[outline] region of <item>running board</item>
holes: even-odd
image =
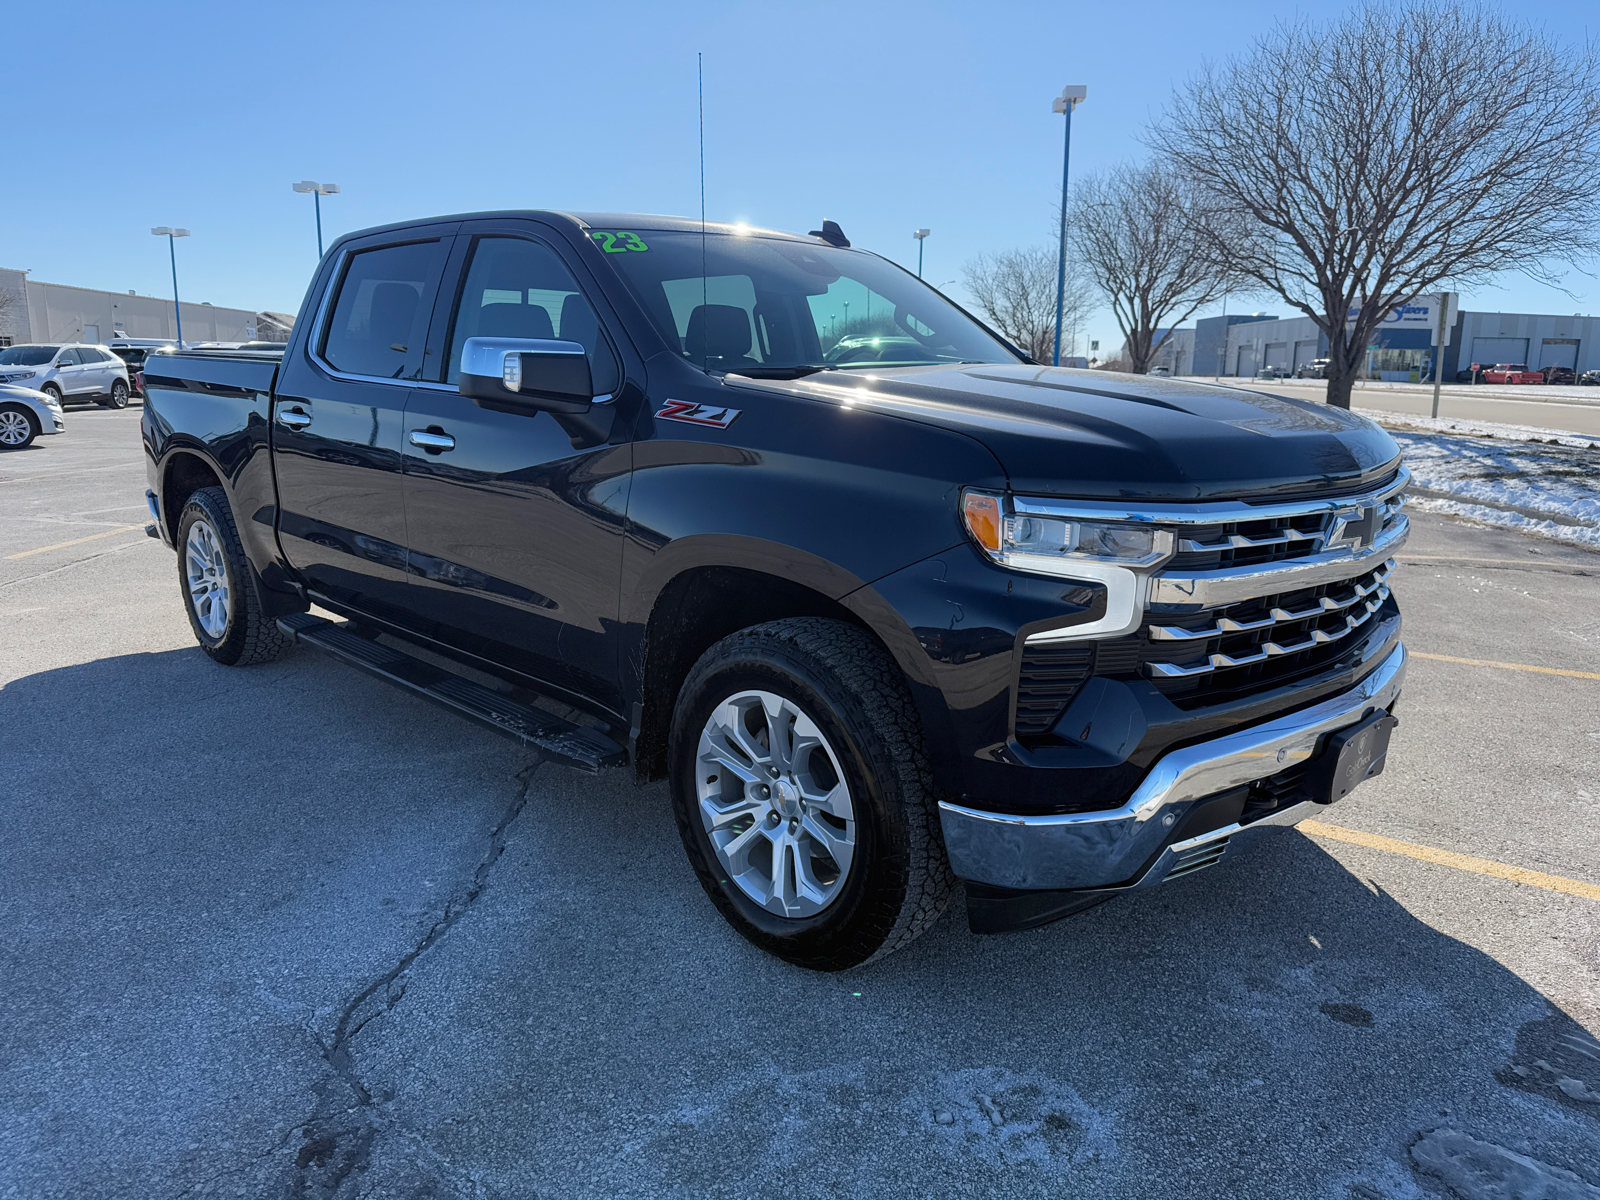
[[[590,772],[623,764],[626,750],[604,734],[519,702],[405,652],[354,633],[340,625],[309,613],[297,613],[278,619],[277,626],[296,641],[317,648],[345,662],[541,752],[549,760]]]

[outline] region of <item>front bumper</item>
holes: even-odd
[[[1354,724],[1376,710],[1392,708],[1403,686],[1408,653],[1398,644],[1380,666],[1353,688],[1307,708],[1228,735],[1170,752],[1158,760],[1126,803],[1114,810],[1038,816],[993,813],[941,801],[939,817],[954,874],[975,883],[1016,890],[1128,889],[1152,886],[1218,861],[1233,836],[1259,827],[1294,825],[1326,806],[1308,801],[1288,806],[1244,825],[1233,823],[1184,839],[1181,833],[1183,818],[1204,799],[1274,775],[1316,757],[1325,735]]]

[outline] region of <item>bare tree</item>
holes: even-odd
[[[12,324],[11,315],[19,307],[17,294],[7,289],[0,288],[0,334],[10,335],[12,331]]]
[[[1083,182],[1075,193],[1075,244],[1091,278],[1105,296],[1124,335],[1129,371],[1145,374],[1175,328],[1228,289],[1230,279],[1217,254],[1219,239],[1208,232],[1209,210],[1197,201],[1191,184],[1165,164],[1123,166]]]
[[[976,257],[963,266],[963,282],[979,310],[995,328],[1036,361],[1047,364],[1053,355],[1055,330],[1058,272],[1057,251],[1052,247],[1035,247]],[[1091,290],[1078,275],[1069,270],[1062,321],[1063,346],[1075,348],[1078,333],[1093,305]]]
[[[1595,45],[1561,48],[1539,32],[1474,6],[1439,8],[1369,5],[1326,27],[1304,21],[1276,26],[1242,58],[1205,70],[1181,89],[1150,138],[1207,196],[1219,249],[1246,278],[1313,318],[1329,341],[1327,401],[1348,408],[1351,388],[1380,322],[1393,306],[1452,283],[1459,287],[1511,269],[1554,283],[1558,265],[1579,262],[1597,249],[1600,185],[1600,93]]]

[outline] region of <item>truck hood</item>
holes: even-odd
[[[1344,410],[1241,387],[1077,369],[1005,364],[973,364],[823,373],[783,382],[728,377],[728,381],[890,414],[963,432],[982,442],[999,460],[1013,489],[1024,493],[1111,499],[1207,500],[1251,496],[1303,496],[1346,490],[1385,475],[1399,463],[1397,444],[1372,421]]]

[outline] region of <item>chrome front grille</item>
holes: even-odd
[[[1396,564],[1390,559],[1378,569],[1351,583],[1347,589],[1338,588],[1304,598],[1295,598],[1268,605],[1264,615],[1250,617],[1239,610],[1251,607],[1247,605],[1206,613],[1207,621],[1198,628],[1153,624],[1146,630],[1151,641],[1208,642],[1215,638],[1221,646],[1229,635],[1274,630],[1271,637],[1250,643],[1251,648],[1227,654],[1219,648],[1200,662],[1185,664],[1148,660],[1144,667],[1149,675],[1167,678],[1201,675],[1222,668],[1237,667],[1293,654],[1340,640],[1367,623],[1389,598],[1388,579]]]
[[[1138,635],[1123,640],[1139,652],[1139,673],[1179,705],[1208,702],[1273,687],[1314,672],[1362,647],[1394,611],[1388,583],[1395,562],[1387,560],[1355,579],[1274,596],[1262,597],[1178,617],[1151,618]]]
[[[1170,528],[1177,535],[1175,556],[1139,583],[1144,612],[1135,609],[1119,635],[1088,637],[1069,627],[1030,635],[1024,647],[1016,691],[1015,732],[1025,738],[1049,735],[1089,676],[1144,680],[1181,708],[1221,703],[1289,684],[1361,654],[1373,636],[1393,637],[1398,620],[1389,582],[1410,527],[1403,509],[1410,472],[1402,467],[1384,484],[1356,494],[1300,501],[1155,503],[1112,513],[1112,505],[1075,502],[1060,509],[1075,519],[1094,507],[1093,516]]]

